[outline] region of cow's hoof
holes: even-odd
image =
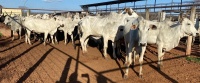
[[[129,76],[125,74],[123,77],[125,79],[129,78],[127,77]]]
[[[142,73],[140,76],[139,74],[139,78],[143,78],[143,77]]]
[[[108,60],[108,57],[104,57],[104,59]]]
[[[158,70],[161,71],[163,67],[164,66],[159,65],[161,66],[158,66]]]
[[[128,64],[129,66],[129,62],[125,62],[124,65],[125,67],[129,67]]]
[[[87,55],[87,53],[85,52],[81,53],[84,55]]]
[[[74,49],[76,49],[76,45],[72,45],[74,46]]]

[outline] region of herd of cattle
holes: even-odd
[[[30,37],[31,33],[38,33],[36,34],[44,33],[44,46],[48,35],[50,35],[52,43],[57,42],[56,34],[58,30],[62,30],[64,33],[64,37],[65,45],[67,42],[67,34],[70,35],[74,45],[74,37],[72,33],[77,26],[78,28],[78,34],[80,41],[83,53],[87,53],[87,45],[88,41],[91,37],[95,39],[103,38],[103,54],[106,59],[107,56],[108,40],[112,40],[113,54],[113,58],[116,58],[116,53],[120,52],[115,52],[115,48],[119,46],[121,39],[124,39],[126,55],[125,62],[126,69],[125,70],[124,78],[128,77],[128,70],[130,65],[135,62],[136,57],[138,56],[140,65],[139,76],[142,77],[142,69],[143,59],[147,44],[156,44],[158,52],[158,68],[162,67],[162,62],[164,53],[172,49],[178,45],[181,38],[187,36],[196,36],[200,31],[200,29],[195,28],[194,23],[187,18],[182,17],[178,22],[172,22],[171,20],[167,19],[163,21],[157,22],[159,21],[153,21],[147,20],[140,16],[136,13],[130,8],[126,8],[122,13],[117,13],[113,12],[107,15],[103,16],[90,16],[90,15],[80,18],[78,13],[68,17],[60,16],[51,16],[47,14],[41,15],[37,15],[33,16],[33,15],[25,17],[17,16],[12,17],[9,15],[4,16],[5,19],[4,22],[6,25],[10,25],[11,30],[14,32],[19,31],[19,36],[21,40],[21,32],[23,28],[25,31],[25,42],[31,44]],[[133,60],[131,59],[133,54]],[[14,41],[14,35],[13,38]]]

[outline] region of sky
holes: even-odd
[[[0,5],[1,5],[6,8],[18,8],[20,6],[24,6],[31,9],[47,9],[58,10],[75,11],[80,11],[81,9],[80,5],[82,5],[96,3],[110,1],[114,1],[112,0],[0,0]],[[157,3],[169,3],[173,1],[174,2],[180,2],[180,0],[157,0]],[[141,2],[136,2],[136,5],[145,5],[146,2],[144,1],[139,1]],[[153,4],[155,0],[147,0],[147,4]],[[191,0],[183,0],[183,2],[186,1],[193,1]],[[125,4],[120,4],[120,6],[124,5]],[[132,3],[127,3],[130,4],[134,4]]]

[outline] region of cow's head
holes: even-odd
[[[13,19],[9,16],[6,16],[4,22],[4,24],[9,25],[12,20]]]
[[[56,16],[53,17],[53,18],[59,25],[59,27],[64,27],[64,19]]]
[[[78,21],[76,22],[80,21],[80,18],[79,13],[77,13],[73,16],[72,20],[74,21]]]
[[[136,12],[134,12],[132,8],[125,8],[123,12],[121,13],[123,14],[127,14],[131,17],[138,17],[138,16]]]
[[[50,19],[50,15],[48,14],[43,14],[42,17],[42,19]]]
[[[198,32],[195,27],[192,21],[187,18],[183,18],[179,21],[181,26],[181,31],[187,36],[196,36],[196,35]]]
[[[149,30],[155,30],[158,28],[153,24],[149,22],[151,21],[146,20],[142,17],[140,17],[142,16],[138,17],[137,21],[139,22],[134,22],[132,23],[132,27],[130,28],[135,29],[139,30],[138,31],[138,38],[139,36],[138,45],[141,46],[146,46],[147,45],[147,41],[148,37],[147,39],[149,32]]]

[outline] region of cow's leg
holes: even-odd
[[[161,65],[161,61],[163,53],[162,52],[163,48],[163,44],[158,44],[158,68],[160,71]]]
[[[116,59],[117,58],[116,55],[115,51],[116,45],[117,42],[112,42],[113,54],[113,58]]]
[[[192,45],[194,45],[195,39],[195,37],[193,35],[192,41]]]
[[[21,29],[19,29],[19,38],[21,41]]]
[[[12,31],[13,37],[12,38],[12,42],[14,39],[14,35],[15,31],[13,29]]]
[[[121,50],[121,46],[120,43],[122,42],[118,41],[116,42],[117,54],[115,55],[120,55]]]
[[[143,73],[142,72],[142,67],[144,55],[146,49],[146,45],[145,47],[141,47],[141,49],[139,61],[140,64],[139,77],[143,78],[142,77]]]
[[[84,45],[85,40],[87,37],[87,35],[83,34],[81,38],[80,36],[80,41],[83,53],[83,54],[86,53],[86,47]]]
[[[42,44],[46,45],[46,41],[47,39],[48,33],[44,33],[44,43]]]
[[[27,40],[29,44],[32,45],[31,41],[30,40],[31,31],[28,31],[27,29],[27,38],[26,42]]]
[[[58,43],[57,37],[58,33],[56,32],[54,35],[55,42]]]
[[[74,43],[73,34],[70,35],[72,42],[73,45]]]
[[[75,41],[74,43],[74,38],[73,34],[71,34],[72,44],[74,46],[74,50],[76,48]]]
[[[128,57],[128,51],[129,43],[128,43],[125,41],[126,54],[125,59],[125,65],[127,63]]]
[[[128,48],[127,56],[126,60],[127,60],[125,64],[126,69],[125,70],[124,78],[128,78],[129,66],[131,65],[132,61],[132,53],[133,43],[129,43]],[[134,54],[134,56],[135,56],[135,55]]]
[[[163,67],[163,60],[165,52],[166,52],[166,48],[162,48],[162,51],[160,59],[161,60],[160,63],[160,67]]]
[[[66,45],[68,41],[67,37],[67,33],[68,32],[64,31],[64,39],[65,45]]]
[[[200,32],[199,34],[199,48],[200,46]]]
[[[84,47],[86,53],[87,51],[87,46],[89,39],[88,37],[86,40],[85,38]]]
[[[25,43],[28,43],[28,35],[26,31],[25,36]]]
[[[51,38],[52,44],[56,44],[54,42],[54,35],[51,35]]]
[[[106,59],[107,57],[107,52],[108,44],[108,40],[105,36],[103,39],[104,43],[104,53],[103,54]]]

